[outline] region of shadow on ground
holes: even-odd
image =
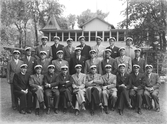
[[[48,115],[44,114],[40,116],[35,116],[34,112],[31,114],[22,115],[17,112],[19,111],[15,111],[11,109],[11,105],[10,90],[9,84],[7,84],[6,79],[0,79],[1,81],[1,119],[2,123],[28,123],[39,123],[37,124],[46,123],[44,124],[51,123],[99,123],[114,123],[123,124],[128,123],[126,124],[133,123],[143,123],[147,124],[149,123],[154,124],[167,123],[167,83],[162,84],[160,88],[160,102],[161,110],[159,113],[152,110],[151,111],[145,110],[141,111],[144,113],[141,115],[139,115],[133,110],[126,109],[123,116],[120,116],[117,111],[111,112],[110,110],[110,114],[106,115],[105,113],[101,113],[100,111],[96,111],[94,116],[91,116],[88,111],[81,112],[80,116],[75,116],[74,113],[69,113],[63,114],[60,110],[59,114],[54,114],[52,111],[50,115]]]

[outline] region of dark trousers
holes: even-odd
[[[159,89],[155,89],[155,90],[151,92],[146,90],[144,92],[144,97],[146,101],[146,103],[148,106],[149,107],[153,106],[152,105],[152,99],[153,99],[155,104],[155,108],[159,108],[160,107],[159,104],[159,99],[158,95],[159,93]]]
[[[95,105],[99,105],[101,103],[101,99],[99,95],[99,90],[97,88],[93,87],[91,90],[91,102],[90,106],[91,104],[91,109],[94,110],[95,106]]]
[[[120,87],[119,89],[118,87],[118,99],[119,97],[118,109],[123,110],[125,105],[126,104],[130,104],[129,91],[129,90],[124,87]]]
[[[17,107],[18,107],[18,99],[15,95],[14,90],[14,86],[12,82],[10,85],[11,93],[12,107],[12,108]]]
[[[24,110],[31,109],[33,107],[32,98],[32,93],[30,91],[26,94],[21,91],[14,91],[15,96],[20,99],[20,110]]]
[[[50,108],[51,106],[51,97],[55,98],[54,99],[54,106],[53,104],[54,108],[56,108],[57,110],[58,107],[60,96],[59,90],[57,89],[47,89],[44,91],[45,95],[45,100],[47,108]]]
[[[142,98],[144,90],[143,89],[137,90],[131,89],[130,92],[130,97],[132,101],[132,106],[134,107],[138,107],[136,108],[141,109],[142,103],[143,98],[142,100]]]
[[[60,90],[60,93],[62,98],[63,104],[63,108],[67,108],[67,102],[71,102],[72,104],[72,90],[69,88],[63,88],[63,90]]]

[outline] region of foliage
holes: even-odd
[[[127,11],[128,13],[128,20],[123,20],[120,25],[121,28],[126,27],[128,21],[128,25],[134,27],[134,29],[128,34],[132,36],[133,36],[135,40],[134,41],[138,43],[142,43],[142,41],[147,41],[147,44],[153,45],[153,41],[154,42],[158,40],[159,41],[160,45],[160,49],[165,51],[166,49],[166,42],[165,35],[167,24],[167,1],[163,0],[145,0],[147,1],[139,0],[138,1],[132,0],[128,0],[128,10],[124,10],[123,15],[127,16]],[[160,38],[158,39],[154,36],[158,36]],[[147,33],[148,31],[148,35]]]
[[[79,27],[81,28],[82,25],[90,20],[95,17],[100,17],[98,18],[104,19],[108,16],[109,12],[105,13],[104,13],[100,10],[96,10],[98,11],[94,13],[90,11],[92,10],[88,9],[87,10],[82,12],[81,15],[77,16],[78,22]]]
[[[69,28],[74,29],[75,22],[76,20],[76,16],[72,14],[71,14],[67,16],[67,19]]]

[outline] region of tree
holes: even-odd
[[[81,28],[82,25],[95,17],[98,17],[104,20],[107,16],[108,16],[109,12],[108,13],[104,13],[100,10],[96,10],[98,11],[94,13],[90,11],[92,10],[88,9],[87,10],[82,12],[81,15],[77,16],[78,22],[79,27]]]
[[[160,42],[160,49],[163,51],[167,50],[166,49],[166,41],[165,37],[167,26],[167,1],[163,0],[145,0],[147,1],[139,0],[138,1],[132,0],[128,0],[128,25],[130,26],[134,26],[134,28],[130,33],[129,31],[129,35],[133,36],[135,40],[134,40],[135,42],[140,44],[143,41],[147,41],[148,44],[153,45],[154,42],[158,40],[159,44]],[[127,20],[126,19],[121,22],[120,27],[124,28],[127,24]],[[127,15],[127,11],[125,9],[123,13],[125,15]],[[158,39],[154,36],[158,36],[160,38]]]
[[[25,33],[26,25],[29,19],[29,13],[27,13],[26,3],[24,1],[20,0],[16,0],[8,1],[10,0],[6,0],[2,2],[2,9],[1,18],[2,24],[9,27],[15,25],[15,26],[17,29],[19,33],[19,47],[23,47],[23,36],[24,34],[22,33]]]
[[[76,20],[76,16],[71,14],[67,16],[68,24],[69,27],[71,27],[71,29],[74,29],[75,22]]]

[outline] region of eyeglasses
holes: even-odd
[[[60,70],[64,71],[67,71],[67,68],[63,68]]]
[[[91,68],[91,70],[95,70],[97,68]]]

